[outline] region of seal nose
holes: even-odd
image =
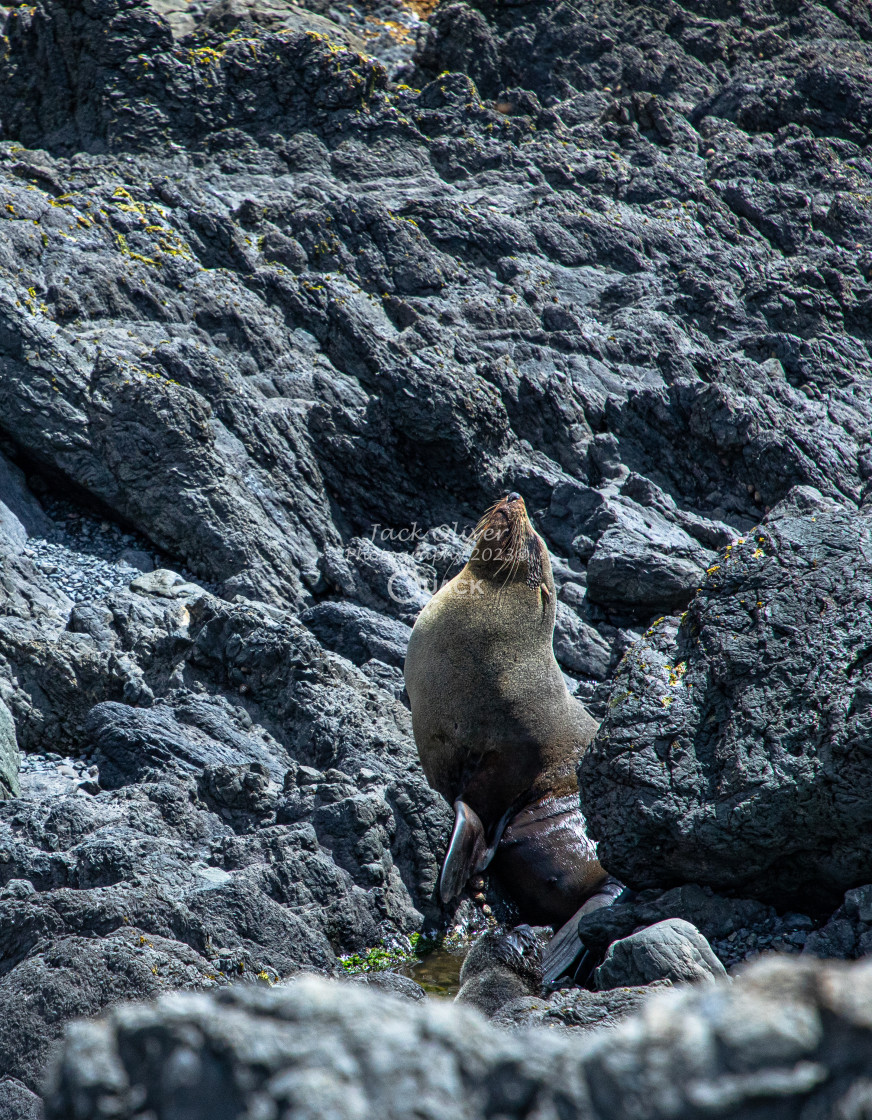
[[[512,492],[507,496],[506,501],[510,503],[521,500],[521,495],[516,492]]]

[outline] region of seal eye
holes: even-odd
[[[516,492],[512,492],[507,496],[506,501],[510,503],[521,500],[521,495]]]

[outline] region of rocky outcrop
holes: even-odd
[[[22,548],[29,535],[43,536],[50,528],[50,523],[39,503],[29,491],[23,473],[0,452],[0,541],[4,550],[14,553]]]
[[[287,976],[304,967],[335,968],[336,953],[356,951],[412,931],[436,914],[432,897],[441,840],[449,825],[448,810],[427,787],[415,763],[406,710],[348,662],[322,649],[305,628],[256,604],[227,604],[164,570],[131,581],[137,590],[115,593],[96,608],[73,611],[74,630],[53,630],[50,644],[2,619],[12,707],[33,748],[55,718],[94,761],[100,781],[66,782],[66,790],[46,801],[42,786],[24,783],[21,796],[0,809],[0,929],[5,930],[0,985],[4,1027],[0,1032],[2,1067],[35,1088],[51,1041],[70,1015],[96,1012],[110,1000],[180,986],[210,986],[230,975]],[[61,655],[74,677],[53,687]]]
[[[811,932],[805,940],[803,952],[821,958],[857,959],[870,955],[872,951],[872,886],[867,885],[847,892],[842,904],[822,927]]]
[[[310,36],[261,31],[225,39],[218,30],[179,48],[158,15],[143,5],[82,8],[68,0],[9,16],[3,133],[13,141],[2,164],[8,275],[6,359],[0,385],[5,430],[23,452],[75,481],[196,571],[235,592],[303,605],[333,589],[324,558],[376,524],[395,533],[473,520],[501,486],[523,490],[552,549],[566,560],[560,598],[619,655],[631,626],[688,601],[716,549],[752,524],[795,483],[810,483],[844,501],[857,499],[865,482],[864,265],[841,231],[851,202],[840,169],[862,190],[866,167],[848,140],[792,132],[755,136],[719,117],[683,148],[640,119],[609,120],[582,94],[549,111],[519,96],[509,111],[483,103],[466,77],[437,78],[421,91],[387,87],[379,66]],[[703,82],[687,44],[696,42],[697,19],[683,9],[681,26],[648,28],[640,12],[621,38],[681,42],[660,59],[685,96],[706,97],[727,74],[715,67]],[[810,203],[785,210],[777,198],[749,203],[738,183],[790,182]],[[520,21],[553,18],[524,6],[474,19]],[[774,223],[790,232],[803,254],[789,269]],[[74,166],[57,155],[79,149],[105,154]],[[571,21],[560,33],[586,43],[592,32]],[[530,60],[523,27],[510,41]]]
[[[655,132],[665,143],[696,147],[695,126],[708,115],[737,122],[746,132],[774,132],[793,121],[862,141],[868,140],[865,77],[872,60],[868,46],[872,31],[868,14],[842,3],[829,8],[815,0],[788,3],[778,0],[752,10],[714,2],[703,11],[691,4],[679,4],[668,11],[642,8],[627,0],[615,0],[592,9],[557,9],[526,5],[503,6],[494,0],[451,0],[435,12],[416,60],[420,80],[432,79],[445,69],[461,70],[473,77],[485,97],[500,97],[513,90],[534,92],[544,104],[592,103],[616,120]]]
[[[0,797],[16,797],[20,792],[19,778],[20,754],[18,747],[14,721],[6,705],[0,699]]]
[[[872,805],[869,757],[868,606],[872,584],[872,524],[864,512],[848,512],[802,489],[720,556],[682,619],[660,619],[625,657],[615,675],[609,712],[579,772],[583,803],[606,866],[634,887],[666,886],[690,880],[800,909],[833,907],[846,889],[868,881]]]
[[[288,4],[46,0],[0,9],[0,711],[7,709],[0,786],[21,796],[0,802],[0,1055],[13,1076],[33,1087],[64,1021],[122,999],[261,973],[271,981],[447,920],[431,891],[451,820],[417,768],[400,672],[409,628],[431,590],[462,561],[467,529],[501,491],[520,490],[553,556],[559,611],[554,648],[571,685],[601,715],[618,665],[614,705],[585,779],[609,868],[656,892],[610,918],[601,947],[668,917],[693,921],[728,963],[783,936],[865,952],[863,907],[816,932],[803,912],[781,922],[768,904],[829,908],[862,882],[863,798],[863,496],[872,473],[869,433],[870,170],[866,153],[870,23],[856,4],[672,5],[668,11],[607,0],[582,16],[566,6],[442,4],[399,85],[385,69],[410,53],[409,38],[371,59],[310,15],[342,19],[374,49],[365,18],[316,0],[303,13]],[[403,38],[413,21],[391,27],[390,5],[368,5],[369,25]],[[665,621],[621,662],[654,617],[689,609],[675,639]],[[686,883],[710,884],[761,904],[701,900]],[[614,1021],[631,1000],[578,1014]],[[793,493],[792,515],[764,523],[768,510]]]
[[[680,919],[696,927],[711,945],[719,959],[728,967],[736,964],[749,954],[772,950],[799,953],[816,923],[808,915],[797,912],[777,914],[774,908],[751,899],[728,898],[693,883],[667,891],[648,890],[622,898],[613,905],[587,914],[579,921],[578,932],[582,942],[593,954],[602,957],[612,943],[630,936],[638,929],[654,926],[670,919]]]
[[[231,989],[212,997],[203,994],[164,996],[156,1004],[119,1007],[102,1020],[69,1028],[48,1095],[48,1120],[95,1120],[99,1116],[133,1117],[145,1107],[159,1120],[175,1115],[239,1117],[260,1113],[351,1116],[376,1115],[398,1120],[418,1114],[424,1100],[432,1117],[516,1117],[565,1113],[587,1120],[625,1120],[639,1116],[676,1120],[719,1114],[740,1120],[774,1112],[785,1117],[850,1114],[867,1092],[872,974],[868,966],[789,965],[777,962],[755,967],[734,984],[666,993],[648,1001],[632,1021],[584,1040],[554,1030],[498,1031],[469,1009],[426,1001],[414,1003],[308,979],[271,992]]]

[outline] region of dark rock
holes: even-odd
[[[371,530],[373,539],[353,538],[344,551],[327,547],[321,562],[321,567],[329,584],[344,596],[411,625],[436,587],[436,571],[433,565],[418,557],[424,552],[444,553],[451,561],[452,547],[419,540],[422,534],[420,527],[414,523],[409,527],[395,531],[377,524]],[[414,546],[415,552],[391,552],[373,543],[384,538],[390,542]],[[458,540],[455,545],[463,552],[463,544]]]
[[[333,21],[286,0],[221,0],[208,8],[201,22],[200,27],[229,33],[244,26],[247,21],[273,31],[307,32],[323,36],[343,46],[362,53],[365,48],[364,42],[355,35]]]
[[[586,678],[601,681],[607,677],[611,656],[610,648],[593,626],[588,625],[574,610],[558,601],[553,643],[555,655],[561,666],[570,673],[576,673]]]
[[[775,917],[774,909],[753,900],[727,898],[717,895],[709,889],[692,884],[663,892],[655,890],[644,891],[584,915],[579,924],[579,935],[587,947],[597,954],[603,955],[611,943],[630,936],[639,927],[651,926],[672,918],[681,919],[697,928],[708,941],[722,940],[744,928],[761,926]]]
[[[397,665],[388,665],[376,658],[371,658],[363,663],[361,669],[364,674],[373,684],[389,693],[409,707],[405,691],[405,683],[402,670]]]
[[[207,796],[220,806],[266,816],[275,806],[275,794],[270,791],[270,771],[264,764],[255,762],[235,767],[223,765],[208,765],[203,772],[202,781]]]
[[[847,160],[859,184],[866,172],[858,154],[806,135],[753,140],[723,117],[702,117],[698,145],[718,144],[712,163],[685,146],[690,108],[726,80],[726,68],[754,53],[731,24],[684,11],[675,27],[636,12],[630,26],[610,3],[590,21],[560,20],[527,4],[500,11],[455,4],[434,19],[427,36],[435,80],[446,67],[433,36],[453,37],[456,59],[499,72],[506,112],[480,104],[465,77],[436,80],[426,92],[386,91],[379,67],[311,36],[257,29],[230,40],[217,30],[175,49],[167,26],[147,6],[114,7],[97,18],[53,0],[44,8],[15,10],[5,71],[5,134],[45,150],[10,155],[7,175],[13,274],[41,297],[25,333],[15,305],[3,383],[4,429],[21,448],[77,482],[199,573],[250,597],[307,607],[329,556],[380,527],[396,534],[470,520],[502,485],[521,485],[554,543],[594,560],[590,595],[610,611],[658,612],[684,599],[726,531],[743,529],[797,482],[856,498],[863,485],[862,329],[866,281],[844,239],[852,226],[837,167]],[[577,511],[551,516],[552,499],[562,487],[622,490],[633,475],[651,492],[657,532],[587,526]],[[756,200],[758,222],[787,225],[821,267],[783,276],[783,250],[749,224],[747,204],[729,191],[738,183],[789,182],[833,215],[819,222],[769,196]],[[40,353],[40,385],[62,368],[61,388],[40,399],[42,427],[21,406],[33,379],[15,354]],[[600,119],[622,81],[647,98],[633,109],[635,128]],[[82,440],[63,454],[62,400],[76,395]],[[52,247],[44,266],[18,246],[36,221]],[[84,271],[69,239],[87,238],[97,272]],[[506,203],[481,202],[494,174],[506,180]],[[102,154],[75,168],[56,154],[82,148]],[[791,33],[817,44],[823,31],[808,22]],[[816,395],[818,382],[839,398],[831,409]],[[701,61],[697,44],[714,36],[713,57]],[[44,338],[42,304],[60,329]],[[191,147],[191,166],[168,143]]]
[[[0,978],[0,1010],[5,1024],[0,1039],[0,1061],[5,1072],[35,1091],[41,1090],[43,1067],[66,1022],[73,1017],[94,1015],[109,1003],[134,996],[157,996],[161,991],[216,986],[220,978],[208,979],[213,974],[210,963],[186,946],[130,928],[120,929],[105,938],[60,937]]]
[[[254,756],[263,772],[281,780],[291,760],[282,748],[254,729],[244,709],[235,709],[227,703],[208,697],[184,696],[178,709],[162,700],[151,708],[139,708],[117,703],[98,704],[91,710],[86,729],[94,744],[103,786],[114,788],[165,772],[175,764],[193,774],[212,768],[203,776],[208,785],[224,782],[227,771],[235,767],[238,771]]]
[[[399,668],[403,665],[411,628],[396,620],[387,618],[365,607],[346,601],[334,603],[322,603],[302,613],[301,620],[319,639],[326,647],[332,649],[360,665],[373,658]]]
[[[866,885],[847,892],[841,905],[821,928],[810,932],[804,940],[802,952],[815,957],[824,958],[854,959],[872,954],[872,886]]]
[[[380,972],[368,972],[349,977],[349,982],[358,985],[362,985],[392,995],[415,1001],[420,1001],[426,999],[426,994],[423,988],[410,978],[398,973],[387,971]]]
[[[433,1117],[530,1116],[530,1108],[593,1120],[625,1120],[639,1116],[685,1120],[715,1112],[744,1120],[778,1109],[783,1116],[840,1115],[864,1098],[870,1037],[867,1009],[872,981],[868,967],[773,961],[756,966],[733,984],[669,992],[648,1000],[630,1021],[595,1035],[532,1029],[512,1033],[495,1029],[470,1009],[427,1001],[412,1002],[309,978],[273,991],[235,986],[210,996],[185,994],[161,997],[156,1003],[119,1007],[103,1019],[70,1027],[47,1093],[47,1116],[53,1120],[91,1120],[108,1114],[126,1120],[147,1106],[157,1118],[180,1114],[241,1117],[257,1108],[283,1114],[381,1115],[391,1120],[415,1116],[425,1099]]]
[[[0,1081],[0,1120],[43,1120],[43,1100],[15,1078],[3,1077]]]
[[[604,532],[597,542],[588,563],[587,586],[590,599],[635,610],[642,609],[647,615],[658,606],[668,609],[686,605],[701,583],[713,555],[705,550],[680,527],[670,523],[654,509],[646,509],[627,503],[618,507],[619,522]]]
[[[29,490],[25,482],[23,473],[0,452],[0,542],[4,542],[4,547],[20,550],[29,536],[43,536],[48,531],[49,522],[38,501]]]
[[[263,777],[251,766],[243,768],[241,789],[224,770],[211,771],[205,780],[232,808],[209,796],[212,812],[197,800],[195,787],[168,776],[160,784],[131,786],[89,797],[71,793],[48,802],[9,801],[0,829],[0,876],[7,885],[0,898],[0,957],[0,1003],[8,1012],[0,1038],[4,1066],[29,1085],[38,1085],[47,1049],[69,1015],[95,1012],[113,999],[158,990],[157,984],[206,986],[227,976],[275,979],[291,975],[304,966],[335,968],[334,946],[353,952],[421,923],[389,853],[398,835],[397,821],[375,789],[355,802],[353,789],[322,788],[311,811],[300,821],[271,827],[260,787],[245,784],[245,776]],[[131,947],[159,943],[167,959],[194,963],[184,975],[151,959],[140,969]],[[60,965],[54,956],[66,942],[75,943],[76,965]],[[103,979],[102,952],[113,978]],[[40,990],[44,997],[32,1002],[27,994]]]
[[[617,988],[645,985],[658,980],[669,980],[675,983],[712,983],[727,976],[726,969],[714,954],[707,940],[693,925],[681,919],[671,918],[652,925],[610,945],[604,960],[595,971],[593,978],[594,986],[602,991]]]
[[[462,563],[471,524],[497,495],[518,488],[552,551],[559,595],[558,655],[587,702],[601,711],[610,672],[651,619],[684,605],[716,551],[761,522],[784,497],[815,533],[838,506],[848,520],[870,486],[869,283],[868,45],[872,28],[862,5],[657,6],[444,5],[421,30],[418,60],[394,86],[381,63],[299,28],[334,19],[390,64],[412,51],[414,19],[385,0],[360,11],[312,0],[303,12],[271,3],[209,5],[203,0],[43,0],[0,8],[0,451],[22,465],[52,523],[46,525],[15,471],[4,470],[0,499],[23,527],[0,537],[0,691],[25,759],[20,798],[1,802],[6,957],[2,984],[71,937],[94,949],[129,923],[239,977],[284,977],[447,918],[432,893],[451,818],[417,767],[399,671],[406,631],[434,587]],[[863,642],[849,684],[826,676],[864,626],[864,602],[816,584],[820,602],[783,590],[784,623],[807,607],[813,673],[762,620],[762,647],[734,642],[706,615],[728,651],[699,667],[708,697],[690,738],[703,768],[686,781],[657,689],[649,712],[627,711],[626,748],[603,764],[613,785],[595,800],[635,852],[635,885],[710,882],[723,853],[724,889],[774,902],[783,882],[795,908],[830,907],[869,876],[850,862],[868,839],[846,799],[853,784],[862,805]],[[781,938],[784,952],[815,932],[767,914],[736,921],[717,948],[730,963]],[[35,1079],[51,1025],[30,1023],[16,1052]],[[88,1012],[155,976],[133,970],[124,984],[94,984]],[[798,833],[832,847],[831,863],[809,859],[781,843]],[[158,567],[126,586],[131,570],[114,562],[127,548],[146,553]],[[756,813],[772,789],[791,786],[810,800]],[[637,925],[682,916],[645,903]],[[815,620],[824,603],[834,646],[818,640]],[[689,613],[718,605],[712,579]],[[753,683],[772,666],[773,705]],[[866,932],[848,915],[852,954]],[[62,774],[49,749],[83,766]],[[735,714],[736,738],[714,735]],[[97,750],[103,774],[85,777]]]
[[[609,712],[579,771],[583,805],[605,866],[633,887],[668,886],[686,879],[800,909],[830,906],[846,889],[867,881],[872,802],[865,794],[872,780],[868,759],[867,605],[872,584],[872,528],[866,515],[832,506],[798,516],[795,503],[809,499],[804,491],[721,555],[682,620],[660,620],[626,655],[615,676]]]
[[[129,658],[145,688],[162,693],[143,706],[102,699],[109,681],[95,672],[78,705],[98,700],[84,717],[77,741],[95,751],[101,784],[88,796],[68,777],[57,790],[31,781],[0,822],[0,883],[9,884],[0,898],[0,929],[8,930],[0,979],[10,1002],[41,981],[42,957],[72,937],[83,959],[118,933],[135,928],[143,938],[164,938],[167,953],[207,960],[189,983],[207,985],[228,975],[276,980],[306,967],[334,970],[337,952],[351,953],[421,927],[424,913],[437,916],[432,890],[449,821],[448,808],[428,789],[415,764],[407,711],[348,662],[322,649],[309,631],[262,605],[221,603],[196,586],[172,582],[149,593],[115,593],[99,609],[77,610],[70,651],[79,681],[87,664]],[[13,1015],[0,1033],[0,1052],[14,1054],[16,1075],[36,1085],[47,1049],[69,1015],[97,1010],[113,999],[137,993],[146,974],[134,969],[124,983],[90,981],[86,996],[51,996],[51,1013],[22,1025]],[[53,681],[52,662],[40,662],[36,677],[19,676],[17,704],[47,704],[41,683]],[[26,648],[51,649],[44,641]]]
[[[614,988],[610,990],[593,992],[575,988],[557,991],[546,999],[522,998],[513,1000],[503,1005],[492,1018],[493,1025],[514,1030],[534,1026],[588,1031],[615,1026],[638,1011],[650,997],[670,986],[669,981],[655,982],[642,986]]]
[[[14,722],[8,708],[0,698],[0,798],[17,797],[20,791],[19,778],[20,760],[20,753],[18,747]]]
[[[142,550],[132,549],[125,549],[119,555],[118,559],[144,573],[151,573],[154,569],[154,563],[150,555]]]

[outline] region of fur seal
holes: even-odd
[[[579,808],[576,767],[598,726],[580,702],[570,696],[553,652],[552,640],[556,611],[555,589],[547,547],[531,525],[521,496],[513,492],[490,507],[476,527],[474,549],[464,569],[433,596],[414,624],[405,663],[405,681],[410,700],[415,740],[427,781],[455,807],[455,823],[440,876],[440,895],[446,903],[462,892],[469,878],[490,865],[526,921],[562,927],[607,881]]]
[[[542,985],[542,945],[535,933],[528,925],[521,925],[507,932],[495,930],[486,932],[472,945],[460,971],[460,989],[454,1002],[471,1004],[490,1018],[507,1002],[525,996],[538,996]]]

